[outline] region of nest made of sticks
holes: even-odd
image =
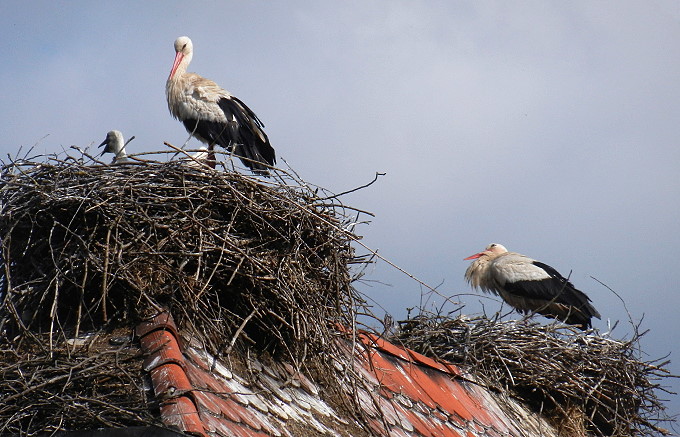
[[[143,385],[142,356],[138,348],[123,357],[121,351],[74,346],[84,334],[122,332],[129,336],[139,322],[168,308],[183,333],[203,342],[210,353],[239,361],[243,353],[259,353],[291,362],[299,368],[325,368],[332,365],[328,349],[338,335],[337,325],[355,326],[357,312],[370,313],[352,283],[368,260],[355,254],[351,243],[360,238],[352,232],[359,212],[343,205],[336,196],[302,181],[294,172],[275,171],[268,180],[222,169],[196,168],[181,161],[164,162],[141,158],[124,165],[104,165],[82,151],[80,156],[45,156],[17,158],[3,165],[0,176],[0,242],[1,248],[0,303],[0,431],[29,435],[43,430],[66,430],[159,423]],[[29,406],[52,403],[39,418],[28,415]],[[340,382],[331,380],[332,372],[326,372],[331,387],[340,392]]]
[[[147,383],[140,376],[143,359],[140,349],[127,343],[114,347],[106,347],[97,351],[90,349],[86,354],[73,344],[55,347],[49,355],[38,350],[32,352],[7,349],[0,351],[0,435],[41,435],[58,431],[79,430],[148,425],[162,425],[154,413],[158,408]],[[93,345],[107,340],[102,339],[94,340]]]
[[[348,210],[336,199],[289,176],[263,180],[234,172],[192,168],[180,162],[138,161],[128,165],[100,166],[84,155],[79,158],[44,157],[17,159],[3,166],[0,182],[0,236],[3,264],[0,291],[3,303],[0,321],[0,334],[26,341],[26,332],[50,334],[50,338],[77,336],[79,332],[138,321],[168,307],[181,327],[199,334],[217,356],[244,342],[273,354],[282,354],[296,362],[330,343],[335,322],[352,327],[356,310],[364,302],[352,286],[351,264],[363,262],[355,255],[350,242],[359,238],[351,232]]]
[[[425,313],[401,323],[392,340],[421,353],[461,365],[487,386],[510,393],[553,420],[562,435],[580,435],[578,431],[603,436],[660,435],[668,432],[657,425],[669,420],[656,392],[664,390],[660,383],[663,378],[672,377],[666,368],[668,360],[644,361],[640,359],[639,342],[640,336],[636,333],[631,340],[623,341],[587,333],[558,323],[544,325],[528,320],[519,321],[513,320],[504,321],[480,316],[472,318],[447,316]]]

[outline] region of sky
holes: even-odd
[[[632,323],[649,332],[640,340],[645,360],[671,355],[670,372],[680,375],[680,292],[680,263],[674,251],[680,244],[680,1],[444,1],[242,2],[238,1],[164,2],[4,1],[0,16],[2,97],[0,101],[0,157],[14,156],[20,148],[34,146],[38,153],[58,153],[72,145],[96,148],[111,128],[136,137],[128,152],[163,150],[164,140],[180,146],[188,138],[182,124],[170,117],[165,100],[165,82],[174,58],[173,39],[186,34],[194,41],[194,58],[189,70],[210,78],[247,103],[262,120],[282,167],[286,163],[307,181],[339,193],[370,182],[377,172],[386,173],[373,185],[343,197],[343,203],[376,214],[356,229],[363,243],[386,259],[370,267],[359,289],[369,297],[376,313],[389,312],[397,321],[418,305],[449,311],[459,307],[444,300],[449,297],[464,304],[464,314],[508,312],[498,299],[472,291],[462,278],[469,262],[462,259],[495,242],[553,266],[589,296],[603,317],[593,325],[604,333],[618,321],[612,337],[630,339]],[[671,415],[680,414],[680,396],[661,393]],[[439,292],[432,293],[398,269],[402,269]],[[669,390],[680,392],[680,379],[666,380]]]

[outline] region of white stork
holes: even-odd
[[[112,130],[107,133],[106,139],[98,147],[105,146],[103,150],[102,155],[106,153],[110,153],[114,154],[114,157],[110,164],[117,164],[127,162],[129,162],[125,148],[126,143],[121,132],[117,130]],[[128,142],[133,139],[131,138]]]
[[[523,255],[508,251],[503,245],[493,243],[482,252],[469,256],[464,260],[476,260],[466,269],[465,278],[475,288],[480,288],[484,291],[499,295],[502,299],[521,313],[536,312],[548,317],[557,319],[569,324],[575,325],[584,330],[590,328],[592,317],[600,318],[598,311],[594,308],[586,294],[574,287],[571,283],[552,267]]]
[[[187,69],[192,59],[193,53],[192,41],[186,35],[176,39],[174,46],[176,54],[172,68],[166,84],[166,96],[169,109],[174,118],[179,119],[191,135],[207,145],[209,151],[213,151],[214,145],[219,145],[241,158],[242,162],[256,174],[268,175],[268,166],[275,165],[275,152],[263,130],[264,125],[248,106],[212,81],[193,73],[187,73]]]

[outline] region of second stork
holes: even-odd
[[[543,263],[517,253],[507,251],[504,246],[495,243],[488,245],[484,251],[465,258],[467,260],[475,260],[467,269],[465,277],[472,286],[501,296],[503,300],[521,313],[535,312],[579,327],[584,330],[591,327],[591,318],[600,318],[601,316],[591,303],[587,295],[574,287],[572,283],[553,268]]]

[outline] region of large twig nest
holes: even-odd
[[[334,371],[333,362],[339,359],[349,363],[353,357],[334,357],[339,325],[355,327],[357,312],[370,313],[351,283],[359,273],[350,271],[352,264],[364,265],[366,259],[356,256],[350,243],[359,238],[352,231],[356,212],[320,188],[307,185],[295,175],[277,171],[272,179],[259,179],[235,172],[193,168],[181,162],[144,161],[107,167],[86,155],[82,158],[41,157],[15,160],[3,166],[0,178],[0,236],[2,269],[0,273],[0,406],[0,431],[29,435],[39,432],[159,423],[147,389],[143,387],[142,356],[131,335],[138,323],[162,309],[169,309],[185,337],[204,342],[206,349],[218,357],[227,355],[231,363],[243,363],[250,354],[280,359],[306,370],[316,370],[331,392],[342,393],[348,378]],[[111,349],[106,338],[128,338],[119,349]],[[359,405],[350,401],[348,407],[359,413]],[[34,413],[36,404],[42,411],[37,418]]]
[[[143,162],[118,166],[84,165],[80,159],[51,160],[44,162],[17,160],[4,166],[0,186],[0,238],[3,258],[2,295],[5,301],[1,321],[4,334],[13,335],[26,331],[72,336],[84,330],[137,321],[165,307],[170,308],[181,325],[201,333],[216,354],[232,348],[234,335],[274,353],[284,352],[297,361],[310,349],[322,347],[329,342],[333,323],[351,325],[361,299],[351,285],[350,265],[357,261],[350,243],[357,237],[346,229],[347,219],[342,205],[320,196],[306,185],[282,180],[268,183],[239,173],[192,169],[181,163]]]
[[[553,418],[556,425],[566,435],[579,435],[583,434],[607,436],[658,435],[667,432],[656,425],[669,420],[657,393],[664,390],[659,381],[672,376],[666,368],[668,360],[644,361],[640,358],[639,343],[640,336],[636,330],[632,339],[624,341],[581,331],[558,323],[544,325],[529,321],[503,321],[482,316],[473,318],[444,316],[425,313],[417,317],[403,322],[393,339],[416,351],[462,365],[491,388],[506,391],[530,405],[536,410]]]

